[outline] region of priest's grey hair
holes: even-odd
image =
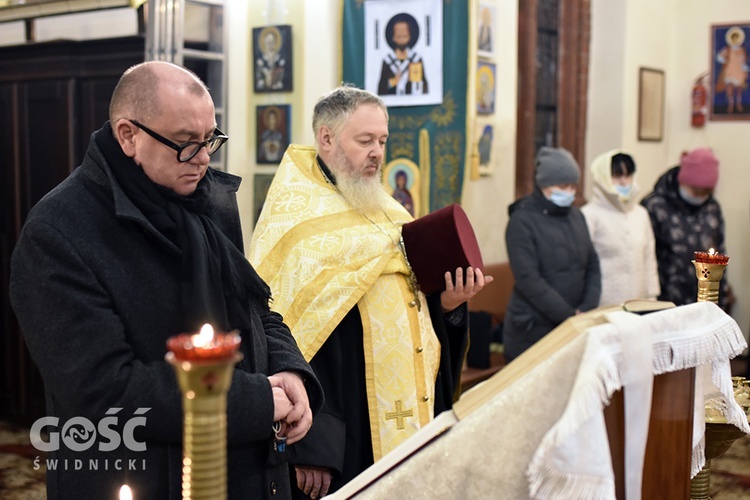
[[[334,136],[338,136],[347,118],[361,105],[376,105],[382,109],[388,120],[388,112],[387,107],[381,98],[369,91],[360,89],[350,84],[344,84],[322,96],[315,105],[313,113],[312,125],[316,146],[318,146],[318,132],[323,125],[330,129]]]

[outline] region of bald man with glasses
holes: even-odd
[[[44,379],[47,405],[46,430],[58,432],[62,439],[41,444],[51,465],[47,471],[47,498],[116,498],[121,485],[129,484],[138,499],[182,498],[182,399],[172,367],[164,360],[167,338],[185,332],[197,332],[205,322],[220,331],[239,331],[244,358],[234,370],[227,402],[228,498],[291,498],[286,452],[277,439],[292,444],[306,435],[323,402],[321,386],[280,316],[269,309],[270,289],[245,259],[236,196],[240,178],[208,167],[210,158],[229,138],[217,128],[213,101],[204,83],[187,69],[165,62],[146,62],[124,72],[111,98],[109,121],[94,133],[82,164],[33,208],[27,219],[12,257],[10,285],[11,300],[30,352]],[[73,431],[92,430],[82,442],[74,440]],[[139,416],[135,431],[126,423]],[[67,423],[83,423],[83,430]]]

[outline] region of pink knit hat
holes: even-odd
[[[714,189],[718,180],[718,173],[719,162],[713,153],[710,148],[697,148],[685,154],[684,154],[681,160],[681,166],[677,178],[679,183],[695,187]]]

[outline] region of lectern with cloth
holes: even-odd
[[[569,319],[493,377],[463,395],[454,406],[329,498],[408,498],[412,499],[499,498],[669,498],[690,498],[690,480],[704,465],[705,400],[719,401],[727,421],[746,433],[750,433],[745,413],[734,400],[729,359],[741,353],[747,344],[735,321],[709,301],[638,315],[618,307],[601,308]]]

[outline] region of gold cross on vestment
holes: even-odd
[[[404,420],[406,417],[410,417],[414,415],[413,410],[403,410],[403,404],[401,400],[397,400],[395,403],[396,411],[394,412],[386,412],[385,415],[386,420],[396,419],[397,429],[401,430],[405,428]]]

